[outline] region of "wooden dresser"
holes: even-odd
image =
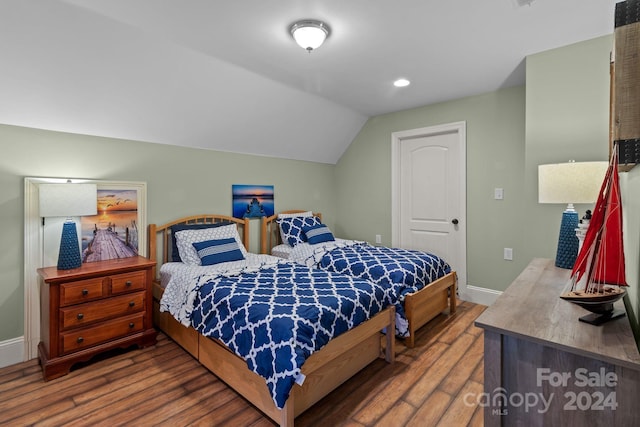
[[[640,419],[640,406],[637,399],[640,394],[640,355],[627,317],[614,320],[597,327],[577,320],[588,311],[559,298],[570,278],[570,270],[556,268],[552,260],[535,258],[494,304],[476,319],[476,325],[484,329],[484,394],[480,396],[468,396],[468,400],[477,402],[484,407],[484,426],[637,426]],[[615,306],[624,310],[624,304],[620,300]]]
[[[41,310],[41,341],[37,347],[45,381],[67,374],[73,364],[87,360],[99,353],[116,348],[125,348],[136,344],[142,347],[156,344],[156,333],[152,321],[152,269],[156,263],[143,257],[133,257],[82,264],[80,268],[69,270],[58,270],[55,266],[38,269],[41,280],[40,304]]]

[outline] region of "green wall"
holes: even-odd
[[[0,215],[3,231],[0,235],[0,245],[4,249],[0,255],[0,341],[23,336],[24,307],[23,268],[24,260],[24,177],[42,177],[87,178],[102,180],[143,181],[147,183],[147,222],[160,224],[188,215],[207,213],[231,214],[231,184],[267,184],[275,186],[275,209],[282,210],[304,207],[326,213],[326,220],[331,228],[336,215],[333,197],[333,165],[177,147],[173,146],[54,132],[4,125],[0,125]],[[251,220],[251,251],[258,252],[260,221]]]
[[[543,256],[554,259],[562,214],[566,206],[560,205],[538,204],[537,168],[539,164],[560,163],[571,160],[582,161],[606,161],[608,156],[609,102],[609,59],[613,41],[612,36],[605,36],[527,57],[526,71],[527,75],[526,96],[526,148],[525,153],[524,220],[526,221],[524,254],[528,258]],[[581,217],[588,208],[593,206],[575,205]]]
[[[385,245],[391,245],[391,136],[393,132],[461,121],[466,121],[467,149],[467,281],[469,285],[499,290],[504,290],[528,262],[520,253],[522,246],[522,194],[525,140],[525,87],[514,87],[486,94],[375,117],[368,121],[349,147],[336,166],[335,178],[339,185],[336,189],[337,234],[353,238],[373,241],[376,234],[381,234]],[[514,261],[504,261],[503,247],[514,248]],[[494,190],[497,186],[504,189],[504,200],[494,200]]]

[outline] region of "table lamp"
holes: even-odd
[[[44,183],[39,185],[39,212],[41,217],[66,217],[62,230],[57,268],[61,270],[67,270],[80,267],[82,263],[80,252],[80,245],[76,229],[76,225],[72,218],[78,216],[93,215],[97,213],[97,184],[75,183],[68,182],[66,183]]]
[[[566,163],[538,165],[538,187],[539,203],[568,204],[562,216],[555,263],[557,267],[568,269],[573,268],[577,256],[579,241],[575,231],[578,227],[579,222],[578,215],[574,208],[573,203],[595,203],[604,178],[608,165],[607,161],[597,162],[579,162],[571,161]]]

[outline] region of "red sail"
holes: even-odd
[[[612,157],[594,209],[593,215],[586,233],[584,242],[573,269],[572,275],[577,283],[586,272],[590,282],[622,286],[627,286],[625,274],[625,265],[622,230],[622,208],[620,195],[619,180],[617,168],[617,147],[613,151]]]

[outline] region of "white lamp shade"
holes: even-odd
[[[538,165],[538,187],[539,203],[575,204],[582,203],[594,203],[596,200],[604,179],[605,173],[608,167],[608,162],[603,161],[601,162],[573,162],[554,164]]]
[[[321,21],[307,20],[298,22],[292,25],[290,29],[291,34],[297,44],[308,51],[316,49],[322,45],[330,33],[329,27]]]
[[[314,27],[304,27],[296,30],[293,35],[294,38],[299,45],[305,49],[312,50],[317,48],[322,45],[326,37],[326,35],[322,29]]]
[[[73,183],[51,184],[44,183],[39,185],[39,213],[41,217],[69,217],[91,215],[97,214],[97,184],[77,184]]]

